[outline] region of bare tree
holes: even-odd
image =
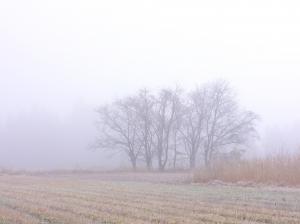
[[[174,115],[174,123],[172,127],[171,144],[171,151],[173,155],[173,169],[177,169],[177,162],[184,154],[181,149],[182,147],[182,143],[180,140],[180,130],[182,125],[184,113],[184,104],[182,94],[183,90],[177,87],[174,91],[173,93]]]
[[[98,126],[100,131],[99,136],[97,140],[97,148],[103,148],[113,150],[119,152],[124,152],[128,157],[133,169],[136,170],[137,164],[137,160],[141,153],[141,149],[142,147],[139,140],[139,127],[136,118],[135,101],[131,98],[127,98],[123,100],[119,100],[115,102],[111,105],[105,106],[98,110],[99,118]]]
[[[207,96],[207,92],[205,88],[198,88],[191,92],[188,96],[184,106],[183,121],[180,130],[181,138],[184,144],[184,147],[189,160],[189,168],[194,169],[196,165],[196,159],[199,151],[202,145],[204,138],[204,121],[207,114],[206,107]]]
[[[179,158],[188,158],[190,168],[195,169],[197,159],[201,152],[204,159],[204,164],[209,168],[216,155],[224,155],[245,145],[250,138],[256,134],[255,129],[257,115],[250,111],[241,110],[238,104],[231,88],[225,81],[217,81],[202,86],[196,89],[187,95],[183,95],[181,89],[163,89],[155,96],[145,89],[140,91],[135,96],[116,101],[110,105],[105,106],[98,110],[100,120],[98,124],[100,131],[99,137],[97,143],[97,147],[106,148],[116,152],[125,152],[131,162],[133,169],[136,169],[138,159],[141,159],[149,170],[153,169],[154,158],[157,158],[159,171],[164,171],[167,165],[176,167]]]
[[[216,81],[216,82],[206,85],[207,90],[207,101],[205,104],[206,115],[204,120],[205,124],[204,156],[204,160],[206,167],[210,167],[213,156],[221,150],[225,150],[231,147],[245,144],[249,138],[255,134],[255,123],[258,118],[253,112],[241,110],[238,106],[235,96],[232,90],[226,81]]]
[[[171,138],[172,144],[171,148],[172,150],[173,156],[173,160],[172,164],[174,170],[175,168],[176,170],[177,166],[178,157],[184,154],[184,153],[181,152],[180,148],[181,144],[179,136],[179,133],[181,125],[181,114],[177,113],[175,115],[175,123],[173,129]]]
[[[142,91],[141,89],[136,99],[136,105],[135,103],[137,115],[136,119],[138,120],[139,130],[140,143],[142,147],[142,153],[148,170],[151,170],[153,167],[153,159],[155,151],[154,142],[154,114],[155,98],[147,89],[143,89]]]
[[[178,106],[179,100],[178,101],[179,93],[179,89],[174,90],[164,89],[161,90],[157,99],[156,105],[155,116],[155,126],[156,146],[158,163],[158,167],[160,171],[164,171],[169,158],[172,135],[176,121],[176,111],[178,110]]]

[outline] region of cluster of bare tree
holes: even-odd
[[[173,89],[161,89],[158,93],[154,94],[146,89],[140,90],[136,95],[118,100],[109,105],[104,106],[97,110],[99,117],[98,125],[99,129],[99,135],[97,141],[97,147],[99,148],[112,150],[118,152],[124,152],[131,162],[133,169],[137,169],[137,164],[143,164],[150,170],[154,168],[154,164],[157,164],[159,170],[162,171],[169,167],[175,168],[184,163],[192,169],[196,167],[199,160],[205,167],[210,167],[216,156],[242,147],[251,137],[255,136],[255,125],[257,117],[253,112],[249,111],[241,110],[237,102],[234,94],[228,83],[224,81],[216,81],[201,86],[188,93],[184,93],[181,89],[177,88]]]

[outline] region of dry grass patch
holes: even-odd
[[[209,182],[215,180],[234,183],[243,182],[253,183],[254,184],[259,183],[275,185],[294,186],[300,186],[300,155],[291,156],[285,155],[278,155],[263,159],[258,159],[246,160],[229,164],[227,163],[219,163],[215,165],[210,169],[202,169],[195,172],[194,177],[194,181],[199,182]]]

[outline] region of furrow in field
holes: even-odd
[[[224,207],[224,206],[230,208],[228,209],[237,210],[242,210],[239,208],[244,206],[238,206],[233,207],[229,206],[228,205],[229,202],[226,203],[221,205]],[[255,206],[259,208],[257,208],[252,212],[261,213],[262,210],[269,211],[265,208],[258,207],[257,202]],[[127,194],[127,192],[123,190],[122,191],[120,196],[124,197],[124,194]],[[133,199],[137,197],[138,196],[132,195],[131,195],[128,197],[132,199],[130,200],[135,200]],[[147,194],[143,194],[142,197],[145,197],[143,198],[150,196]],[[273,207],[272,209],[272,213],[270,215],[274,216]],[[248,207],[247,210],[248,208],[247,212],[251,212],[248,205],[247,205]],[[151,201],[154,201],[154,198],[150,198],[149,200]],[[231,205],[235,205],[239,203],[233,203],[232,201]],[[82,192],[80,191],[79,191],[75,193],[82,194]],[[85,194],[90,194],[89,192],[85,192]],[[102,195],[106,193],[108,192],[102,192]],[[93,195],[96,197],[99,195],[95,194]],[[179,203],[183,204],[181,199]],[[155,196],[161,197],[161,195],[157,195]],[[279,213],[280,212],[282,211],[277,209]],[[170,198],[169,198],[165,200],[169,200],[170,201]],[[144,200],[144,201],[148,201],[148,200]],[[289,214],[289,216],[291,215],[293,214]],[[243,210],[246,208],[241,209]],[[121,198],[119,197],[118,197],[119,199]],[[252,208],[251,208],[252,210],[254,209]],[[114,194],[116,193],[115,191]],[[173,198],[171,199],[172,200],[173,200]],[[69,192],[68,190],[67,192]],[[186,203],[188,203],[187,201]],[[175,202],[174,204],[176,204]],[[48,191],[49,193],[49,190]]]
[[[108,220],[115,220],[122,223],[159,223],[219,223],[226,224],[236,223],[242,220],[246,220],[258,223],[287,223],[294,224],[299,223],[299,194],[287,192],[258,191],[257,189],[239,188],[231,189],[227,187],[208,187],[180,186],[160,184],[154,184],[127,182],[89,181],[69,180],[58,181],[42,178],[33,178],[30,180],[24,178],[22,179],[13,179],[13,183],[8,181],[0,182],[0,193],[1,197],[6,197],[11,206],[21,205],[18,209],[24,209],[26,206],[35,210],[39,207],[59,219],[70,221],[67,216],[75,217],[74,223],[87,223],[87,221],[104,220],[104,216]],[[79,218],[85,218],[85,222]],[[65,217],[60,217],[63,213]],[[281,200],[284,195],[284,201]]]
[[[227,214],[223,214],[227,220],[229,217],[229,216],[234,217],[234,215],[230,214],[227,213]],[[266,220],[268,219],[264,217],[260,217],[260,219]],[[91,203],[91,199],[88,199],[88,203]],[[173,206],[172,209],[173,212],[175,210]],[[213,210],[209,210],[209,212],[213,212]],[[169,208],[171,207],[167,205],[168,209]],[[199,212],[203,212],[203,208],[202,210]],[[153,202],[156,204],[157,204],[157,202]],[[123,205],[121,206],[127,206],[125,205],[127,204]],[[109,204],[109,200],[107,203]],[[111,206],[115,206],[117,205],[113,205]],[[119,204],[119,202],[116,203]],[[206,211],[205,211],[206,213],[208,212]],[[183,204],[185,204],[184,202]],[[165,210],[164,212],[166,212]],[[224,213],[224,211],[222,212]]]
[[[34,217],[27,214],[25,214],[13,208],[10,208],[5,206],[0,203],[0,224],[16,224],[14,223],[23,224],[27,224],[29,223],[34,224],[38,224],[40,223],[39,220]]]

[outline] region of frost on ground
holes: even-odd
[[[62,223],[69,224],[132,223],[213,223],[217,224],[254,223],[300,224],[300,190],[288,188],[246,187],[217,185],[197,185],[189,184],[185,181],[189,174],[181,174],[181,180],[178,174],[159,174],[155,182],[155,174],[141,173],[137,174],[123,173],[113,174],[80,174],[34,176],[24,175],[0,175],[0,224],[39,224]]]

